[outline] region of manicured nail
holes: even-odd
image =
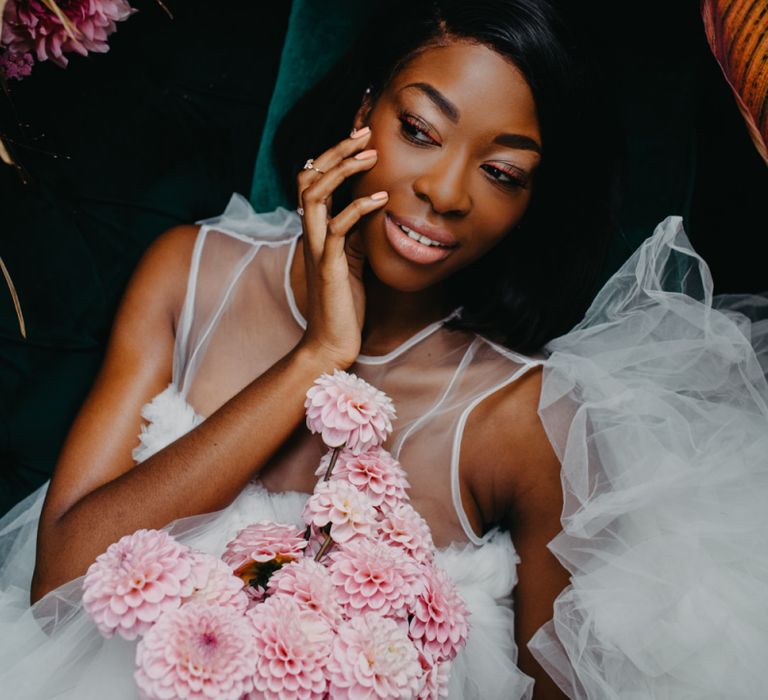
[[[371,200],[380,201],[388,198],[388,193],[385,191],[380,191],[370,195]]]
[[[358,130],[354,128],[349,136],[354,139],[360,138],[370,133],[370,128],[367,126]]]
[[[376,155],[376,149],[369,149],[359,153],[354,156],[355,159],[360,160],[370,159]]]

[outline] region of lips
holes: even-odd
[[[457,248],[458,242],[449,232],[421,221],[406,217],[397,217],[388,212],[385,215],[385,228],[387,238],[394,251],[407,260],[419,264],[431,264],[445,259]]]

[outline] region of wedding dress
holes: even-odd
[[[530,645],[538,659],[572,698],[758,698],[761,660],[768,657],[768,462],[768,392],[762,363],[768,358],[768,321],[749,322],[748,315],[765,312],[768,302],[755,296],[712,300],[709,272],[684,238],[680,218],[670,217],[606,285],[579,326],[551,343],[542,357],[524,357],[477,336],[432,324],[384,356],[361,356],[350,370],[391,395],[399,412],[395,430],[387,445],[408,471],[414,507],[430,522],[441,523],[438,562],[454,579],[470,610],[471,634],[451,670],[450,698],[531,699],[534,682],[517,668],[512,597],[520,561],[509,533],[495,528],[483,534],[475,533],[460,501],[461,436],[473,409],[487,397],[542,364],[545,372],[539,413],[563,466],[563,531],[549,546],[572,574],[572,584],[558,598],[553,621],[540,630]],[[194,427],[294,346],[306,327],[291,290],[289,272],[301,227],[294,212],[254,213],[244,199],[235,195],[222,216],[203,222],[193,252],[186,296],[177,325],[172,383],[141,410],[146,423],[132,456],[141,462]],[[102,639],[80,606],[80,579],[66,584],[28,608],[28,587],[33,563],[36,526],[45,486],[0,520],[0,689],[12,698],[136,698],[132,675],[135,642]],[[253,482],[223,511],[175,521],[168,528],[183,543],[218,555],[238,529],[261,519],[298,523],[306,494],[296,490],[269,492],[270,474],[313,469],[323,452],[319,442],[300,430]]]

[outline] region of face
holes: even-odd
[[[517,68],[491,49],[467,42],[458,41],[422,51],[395,77],[369,111],[357,114],[356,127],[367,124],[373,129],[369,147],[378,150],[378,163],[351,183],[355,198],[385,189],[390,195],[386,206],[362,220],[360,228],[367,259],[375,275],[387,286],[403,291],[417,291],[431,287],[479,259],[507,235],[524,214],[530,200],[536,168],[540,162],[541,140],[534,101],[529,86]]]

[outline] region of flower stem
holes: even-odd
[[[327,551],[332,541],[330,533],[330,524],[324,528],[325,538],[320,548],[314,558],[314,559],[318,563]]]
[[[339,454],[342,448],[343,447],[335,447],[332,452],[330,460],[329,465],[323,478],[327,482],[330,478]]]

